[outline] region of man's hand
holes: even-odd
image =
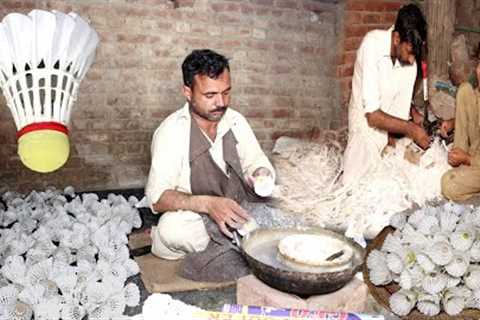
[[[217,224],[222,232],[228,237],[233,238],[232,233],[228,230],[227,225],[235,229],[241,228],[244,223],[250,218],[249,214],[238,204],[233,200],[228,198],[220,197],[212,197],[207,198],[206,208],[206,212]]]
[[[449,133],[454,129],[455,123],[455,119],[450,119],[452,120],[443,120],[440,126],[440,135],[445,138],[447,138]]]
[[[413,140],[421,147],[425,149],[430,145],[430,137],[422,127],[410,121],[407,121],[390,115],[380,110],[376,110],[376,111],[365,114],[369,126],[395,134],[400,134],[405,135],[409,137]]]
[[[419,113],[416,108],[412,106],[411,108],[411,112],[412,122],[418,125],[422,125],[424,118],[423,114]]]
[[[419,125],[415,124],[412,121],[408,135],[413,141],[423,149],[427,149],[429,147],[431,140],[430,136],[427,133],[424,128]]]
[[[396,138],[390,133],[388,133],[388,143],[386,143],[390,146],[395,147],[396,145]]]
[[[448,162],[451,166],[456,167],[460,166],[461,165],[465,165],[470,166],[471,164],[471,155],[463,150],[459,148],[453,148],[448,154]]]
[[[218,225],[221,231],[228,237],[232,237],[226,226],[228,225],[233,228],[240,228],[250,218],[249,214],[234,201],[228,198],[203,195],[194,195],[188,194],[174,190],[165,190],[160,197],[160,198],[153,206],[154,210],[158,212],[162,212],[184,210],[208,214]]]
[[[255,177],[262,176],[270,177],[272,174],[268,168],[263,167],[259,167],[253,172],[251,176],[248,176],[246,177],[247,183],[253,189]]]
[[[262,176],[271,176],[272,174],[268,168],[263,167],[259,167],[254,171],[252,175],[253,177]]]

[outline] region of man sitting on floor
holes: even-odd
[[[478,85],[480,77],[480,62],[476,69],[476,81],[463,83],[459,88],[456,99],[456,118],[450,121],[445,121],[442,125],[444,135],[455,127],[454,140],[454,147],[449,153],[448,158],[449,164],[455,167],[443,175],[441,183],[443,195],[449,200],[458,201],[466,200],[480,192],[480,90]]]
[[[239,113],[229,107],[232,87],[231,83],[229,61],[223,56],[210,50],[194,50],[186,58],[182,65],[183,79],[183,93],[187,101],[183,107],[166,118],[154,133],[151,150],[152,156],[151,167],[146,188],[146,193],[153,211],[163,213],[157,226],[152,228],[152,253],[159,257],[172,260],[183,258],[187,254],[201,252],[206,249],[212,237],[211,233],[207,230],[211,221],[221,231],[216,234],[227,239],[232,236],[230,230],[239,228],[251,217],[240,205],[243,200],[259,200],[252,190],[251,177],[265,176],[274,179],[275,172],[270,162],[262,150],[247,120]]]

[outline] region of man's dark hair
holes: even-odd
[[[213,51],[208,49],[203,49],[201,50],[194,50],[187,56],[182,64],[182,69],[184,85],[188,87],[192,88],[193,84],[193,80],[195,75],[205,75],[212,79],[216,79],[223,73],[225,69],[230,70],[228,59],[224,56]]]
[[[402,7],[398,12],[397,18],[395,23],[394,30],[398,32],[400,37],[400,41],[410,43],[417,61],[420,61],[424,52],[423,52],[427,37],[427,23],[420,9],[415,4],[410,4]]]

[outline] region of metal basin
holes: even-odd
[[[242,251],[254,275],[261,280],[270,286],[282,291],[305,296],[332,292],[341,288],[350,281],[357,272],[361,270],[362,265],[364,261],[364,249],[360,246],[344,236],[330,230],[319,228],[299,229],[293,228],[291,229],[258,229],[247,235],[242,242]],[[290,266],[283,264],[278,258],[278,242],[285,237],[293,234],[310,234],[331,237],[344,243],[352,249],[353,255],[350,265],[346,268],[324,268],[314,272],[308,272],[297,270]]]

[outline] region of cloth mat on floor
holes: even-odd
[[[178,274],[182,261],[180,260],[174,261],[161,259],[151,254],[135,257],[135,261],[139,264],[141,272],[141,277],[147,290],[151,293],[163,293],[187,291],[213,289],[227,287],[235,284],[235,281],[225,282],[199,282],[186,279],[179,276]]]
[[[226,287],[234,285],[236,281],[222,282],[199,282],[190,280],[183,278],[178,275],[182,260],[173,261],[161,259],[150,253],[144,255],[134,257],[140,268],[141,278],[147,290],[151,293],[167,293],[200,290],[214,289]],[[146,246],[151,245],[151,239],[149,234],[145,232],[131,234],[129,238],[129,248],[133,250]]]

